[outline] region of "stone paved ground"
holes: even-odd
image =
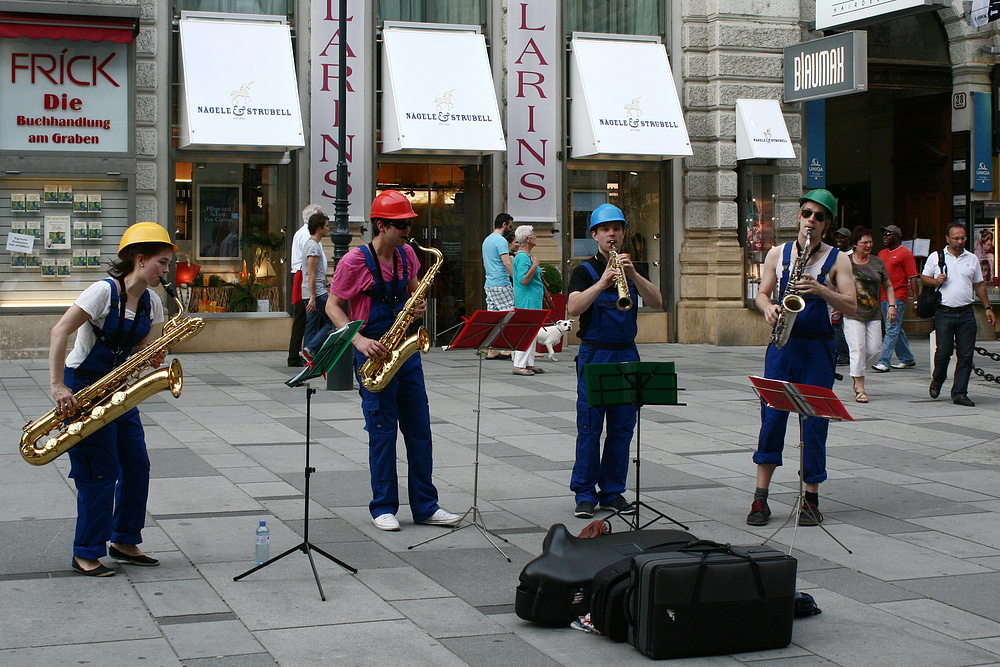
[[[112,564],[119,576],[97,581],[69,571],[75,505],[66,456],[38,469],[23,462],[12,445],[0,460],[0,665],[92,664],[221,666],[240,665],[607,665],[648,664],[633,648],[570,629],[546,629],[523,622],[513,612],[514,590],[521,567],[538,553],[546,528],[560,521],[576,533],[585,523],[573,517],[568,481],[574,456],[575,390],[571,349],[556,362],[540,360],[546,375],[516,378],[502,361],[483,363],[479,499],[486,524],[508,540],[509,565],[475,529],[466,529],[412,550],[406,547],[443,530],[414,524],[404,506],[400,533],[381,533],[370,523],[366,441],[356,392],[327,392],[320,382],[313,404],[310,542],[360,569],[355,575],[317,555],[317,568],[329,600],[321,603],[306,557],[298,552],[236,583],[233,577],[250,567],[257,519],[269,519],[272,556],[303,541],[304,391],[283,386],[290,374],[280,353],[184,355],[185,387],[180,400],[159,395],[143,403],[153,474],[144,547],[163,561],[157,569]],[[853,554],[816,529],[782,530],[775,539],[799,558],[798,588],[813,593],[824,614],[795,622],[793,643],[784,650],[692,660],[680,664],[804,666],[1000,665],[1000,386],[973,378],[973,410],[927,397],[927,342],[916,341],[918,368],[869,376],[869,405],[855,404],[848,380],[835,388],[857,421],[831,425],[828,480],[820,489],[827,527]],[[746,377],[761,371],[763,349],[662,344],[641,347],[644,360],[676,360],[685,406],[644,408],[642,428],[644,500],[683,522],[698,536],[731,543],[759,543],[775,529],[746,527],[754,470],[750,460],[759,423],[758,405]],[[472,503],[478,365],[471,353],[435,351],[425,357],[435,440],[435,475],[444,507],[461,513]],[[0,361],[0,433],[8,444],[19,440],[21,424],[49,409],[45,361]],[[794,465],[777,472],[770,502],[778,517],[788,514],[797,487]],[[988,372],[1000,375],[995,362],[979,359]]]

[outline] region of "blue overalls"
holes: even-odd
[[[827,304],[820,296],[802,293],[806,306],[796,317],[788,342],[782,349],[770,344],[766,351],[764,377],[829,388],[833,387],[836,364],[834,335]],[[803,422],[802,432],[804,445],[802,478],[805,483],[819,483],[826,480],[826,443],[829,420],[820,418],[806,418]],[[781,464],[787,421],[789,413],[768,407],[761,401],[761,425],[757,452],[752,456],[756,464]],[[783,250],[782,269],[779,293],[783,298],[788,281],[792,243],[786,243]],[[825,284],[827,275],[834,264],[839,251],[832,247],[816,278],[819,283]]]
[[[387,513],[396,514],[399,507],[396,455],[397,425],[403,437],[408,463],[408,498],[414,522],[426,520],[438,509],[438,493],[432,481],[432,442],[428,402],[419,351],[409,357],[382,391],[375,394],[366,389],[359,379],[359,390],[369,438],[369,458],[373,499],[369,505],[372,518]],[[368,293],[372,300],[370,316],[361,331],[364,336],[378,340],[389,330],[409,296],[406,287],[409,277],[405,253],[398,248],[394,260],[394,279],[391,286],[383,280],[380,266],[371,246],[360,246],[367,267],[374,277],[375,283]],[[355,348],[354,355],[356,373],[367,359]],[[397,258],[402,262],[402,279],[396,265]]]
[[[141,544],[148,492],[150,465],[138,409],[133,408],[68,450],[71,465],[70,477],[74,479],[77,490],[77,519],[74,543],[74,557],[97,559],[106,555],[106,543]],[[108,278],[111,287],[110,308],[100,332],[93,323],[97,340],[86,358],[77,368],[64,368],[64,382],[74,393],[100,379],[127,359],[134,346],[147,336],[151,328],[149,293],[144,293],[139,301],[134,319],[125,319],[124,285]]]
[[[608,504],[625,492],[628,469],[630,445],[636,422],[636,407],[632,405],[600,407],[588,407],[585,381],[584,368],[588,363],[620,363],[640,360],[634,340],[637,334],[637,308],[622,312],[617,309],[618,292],[614,288],[601,292],[591,307],[592,311],[589,327],[580,345],[576,362],[578,381],[576,458],[570,485],[577,503],[587,501],[596,504]],[[583,263],[595,284],[601,276],[588,260]],[[606,416],[607,422],[607,434],[602,458],[600,442]],[[629,290],[633,302],[637,302],[638,292],[633,282],[628,280]],[[600,495],[595,491],[599,485]]]

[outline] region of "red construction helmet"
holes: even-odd
[[[405,195],[395,190],[386,190],[377,196],[374,200],[371,209],[370,219],[386,219],[390,220],[414,218],[417,216]]]

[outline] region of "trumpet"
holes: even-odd
[[[609,252],[609,265],[617,270],[618,274],[615,278],[615,284],[618,294],[617,309],[621,311],[629,311],[633,306],[633,302],[630,296],[628,284],[620,258],[614,244],[612,242]]]

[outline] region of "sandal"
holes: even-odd
[[[865,392],[860,390],[860,392],[856,391],[856,402],[861,403],[868,403],[868,398]]]

